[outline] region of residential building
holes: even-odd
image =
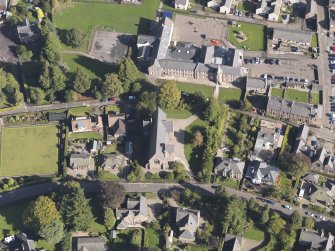
[[[56,122],[65,120],[67,117],[67,116],[66,112],[59,113],[55,113],[51,112],[49,113],[48,114],[48,121],[51,122]]]
[[[77,237],[76,240],[76,250],[79,251],[107,251],[108,249],[108,248],[105,244],[105,238],[103,237]]]
[[[323,186],[312,184],[310,187],[309,194],[309,198],[311,202],[318,202],[326,206],[331,206],[334,204],[333,202],[335,194],[335,186],[332,184],[323,184]]]
[[[270,21],[278,21],[279,19],[282,4],[282,0],[259,0],[256,7],[255,14],[265,17]]]
[[[20,41],[22,44],[26,44],[34,42],[39,38],[40,34],[40,29],[39,29],[37,24],[33,23],[30,23],[28,19],[26,19],[25,22],[26,23],[22,25],[18,25],[17,28],[18,37]]]
[[[71,153],[70,156],[70,168],[75,169],[81,169],[94,170],[95,166],[94,160],[91,156],[90,154],[82,153],[81,154]]]
[[[35,251],[40,250],[42,249],[37,249],[34,240],[28,239],[27,235],[26,234],[21,232],[22,233],[15,234],[14,238],[10,243],[0,242],[0,250],[5,251],[13,251],[11,250],[20,251]]]
[[[243,175],[244,165],[245,167],[245,162],[239,160],[223,158],[217,158],[216,165],[214,168],[214,171],[215,175],[219,176],[232,178],[234,179],[241,180]]]
[[[174,125],[173,121],[168,121],[165,112],[159,108],[158,108],[153,115],[153,120],[151,128],[150,142],[149,149],[149,158],[148,163],[146,166],[149,170],[154,171],[169,170],[169,163],[175,161],[175,144],[174,129]]]
[[[263,94],[265,94],[267,90],[267,84],[266,80],[259,78],[257,78],[247,77],[246,82],[246,88],[247,92],[253,92]]]
[[[176,211],[176,227],[178,228],[176,232],[179,240],[185,242],[190,242],[195,241],[195,234],[200,224],[200,212],[201,211],[192,209],[186,208],[177,208]]]
[[[128,159],[132,160],[133,158],[133,145],[131,141],[127,141],[125,144],[125,155]]]
[[[307,20],[312,19],[316,19],[317,11],[317,5],[315,0],[307,0],[305,15],[305,19]]]
[[[256,160],[255,160],[250,163],[246,173],[246,178],[250,179],[252,183],[256,184],[260,184],[262,183],[270,185],[276,185],[279,181],[279,170],[277,167],[270,165],[265,162]]]
[[[101,145],[101,141],[95,140],[93,140],[89,143],[91,144],[91,148],[90,150],[91,154],[96,154],[100,151]]]
[[[71,120],[71,125],[72,131],[73,133],[82,132],[91,132],[92,130],[92,126],[91,119],[86,117],[77,117]]]
[[[282,0],[275,0],[275,1],[271,3],[270,12],[269,10],[268,16],[268,20],[271,21],[276,21],[276,23],[279,19],[282,5]]]
[[[315,185],[318,185],[319,181],[319,179],[320,175],[315,173],[310,172],[310,173],[307,174],[303,179],[303,181],[305,181]]]
[[[161,29],[161,34],[159,39],[157,56],[156,58],[157,60],[166,58],[167,51],[170,45],[173,32],[174,25],[173,21],[169,17],[165,17],[161,25],[162,31]]]
[[[126,125],[125,114],[121,114],[113,115],[115,114],[110,114],[108,115],[108,119],[109,133],[111,134],[116,138],[121,137],[126,135]]]
[[[256,142],[255,142],[253,155],[265,161],[267,161],[271,159],[276,152],[274,151],[279,151],[279,150],[281,146],[281,128],[270,128],[261,126],[260,129],[257,134]]]
[[[142,223],[148,220],[148,211],[147,200],[144,196],[140,196],[136,198],[130,197],[128,197],[126,201],[125,207],[119,208],[116,209],[116,218],[118,222],[117,223],[117,229],[126,229],[129,227],[141,227]]]
[[[91,121],[92,131],[100,133],[103,133],[103,123],[102,116],[100,115],[94,115],[92,116],[91,117]]]
[[[299,247],[304,248],[307,250],[328,251],[332,251],[334,248],[334,236],[330,233],[327,234],[329,235],[325,235],[323,230],[319,230],[321,231],[319,232],[308,230],[303,230],[303,229],[300,231],[298,243]]]
[[[187,10],[187,9],[189,5],[189,0],[175,0],[174,3],[175,10],[176,9]]]
[[[120,167],[123,167],[123,163],[122,159],[120,159],[118,154],[114,153],[109,154],[105,153],[105,154],[100,155],[100,161],[102,170],[113,170],[118,171],[119,166]]]
[[[314,156],[312,164],[313,168],[317,169],[321,171],[323,169],[323,165],[325,161],[326,156],[328,155],[327,150],[323,147],[319,149],[316,152],[315,156]]]
[[[335,171],[334,168],[334,160],[333,156],[330,156],[330,155],[326,157],[324,163],[324,171],[327,172],[333,173]]]
[[[225,234],[223,245],[223,247],[222,251],[242,251],[242,246],[243,238],[240,236],[238,236],[230,234]]]
[[[291,101],[275,96],[270,96],[268,100],[266,111],[267,115],[274,117],[279,117],[280,119],[294,122],[298,122],[303,123],[312,124],[319,127],[322,123],[322,105],[312,105],[310,104]]]
[[[301,31],[294,31],[286,29],[277,28],[273,28],[273,35],[272,39],[275,41],[280,41],[284,43],[295,45],[304,45],[311,46],[312,34],[311,32]]]
[[[255,14],[260,15],[266,15],[270,10],[270,8],[268,6],[268,2],[265,0],[259,0],[256,7]]]
[[[306,145],[309,131],[309,127],[305,124],[303,124],[299,126],[296,139],[294,145],[291,152],[296,154],[300,152],[305,150]]]
[[[230,14],[231,12],[233,0],[212,0],[207,2],[207,7],[212,8],[219,11],[219,13]]]

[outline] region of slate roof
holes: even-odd
[[[185,239],[191,241],[195,239],[195,232],[198,226],[200,214],[200,211],[192,209],[186,208],[177,208],[176,213],[176,226],[179,227],[179,238]]]
[[[247,177],[251,179],[261,180],[261,182],[269,183],[275,185],[278,180],[279,173],[279,169],[275,166],[269,165],[266,162],[255,160],[251,162],[251,163],[247,170],[246,174],[246,178]]]
[[[26,44],[35,40],[39,37],[40,33],[40,29],[39,29],[37,24],[30,24],[28,20],[26,18],[26,23],[23,25],[18,25],[17,28],[18,36],[19,38],[21,43],[25,43]]]
[[[325,160],[325,158],[327,154],[327,150],[323,147],[317,150],[313,160],[313,163],[317,161],[319,161],[323,164]]]
[[[182,61],[174,59],[161,59],[159,60],[158,61],[159,65],[163,68],[173,69],[189,71],[194,71],[197,65],[198,64],[191,61]]]
[[[273,32],[273,38],[287,41],[291,41],[303,43],[310,43],[312,38],[312,34],[311,32],[299,31],[298,30],[292,31],[287,29],[283,29],[275,28]]]
[[[70,156],[70,167],[74,168],[87,167],[93,168],[94,166],[94,162],[91,157],[90,154],[83,153],[79,154],[75,153],[71,153]]]
[[[313,183],[317,184],[319,179],[319,174],[312,173],[308,173],[303,179],[303,180],[308,181],[312,183]]]
[[[59,113],[54,113],[50,112],[48,115],[48,120],[51,121],[58,121],[65,120],[67,116],[66,113],[67,112]]]
[[[247,80],[246,87],[250,89],[265,89],[267,85],[265,81],[263,79],[257,78],[247,78]]]
[[[243,238],[240,236],[232,235],[230,234],[226,234],[224,240],[223,251],[242,251],[241,245],[242,247],[242,242]]]
[[[236,161],[232,159],[222,158],[224,159],[219,159],[217,164],[215,168],[214,169],[214,173],[217,174],[222,171],[225,170],[225,172],[229,172],[232,171],[235,173],[239,174],[243,174],[244,166],[245,166],[245,162],[241,161]]]
[[[307,125],[303,124],[301,125],[300,125],[298,129],[297,136],[296,140],[292,149],[292,152],[296,154],[300,152],[301,148],[305,145],[306,145],[306,141],[308,136],[309,131],[309,127]]]
[[[147,200],[145,197],[141,196],[140,196],[136,198],[130,197],[128,197],[126,201],[126,207],[124,208],[117,208],[116,211],[116,218],[119,219],[123,218],[124,215],[131,213],[137,214],[137,213],[141,214],[146,215],[148,214],[147,207]]]
[[[102,155],[101,156],[101,168],[103,169],[108,167],[113,168],[117,167],[117,161],[116,157],[119,155],[115,154],[104,154]]]
[[[187,4],[187,0],[175,0],[175,4],[180,5],[186,5]]]
[[[170,18],[166,17],[165,16],[162,26],[162,32],[160,37],[157,55],[157,59],[165,59],[168,48],[169,47],[173,31],[173,22]]]
[[[125,135],[126,133],[126,123],[124,119],[118,119],[114,125],[113,126],[113,133],[116,135]]]
[[[78,237],[77,240],[77,251],[106,251],[107,249],[105,245],[105,238],[103,237]]]

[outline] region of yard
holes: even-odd
[[[96,2],[75,2],[71,3],[72,7],[68,7],[58,12],[54,15],[54,21],[60,32],[75,28],[79,29],[86,33],[88,38],[93,27],[99,26],[104,30],[112,30],[116,32],[126,33],[130,34],[147,33],[150,26],[150,20],[154,20],[159,3],[159,0],[147,0],[149,1],[144,1],[142,6],[138,6],[127,4],[107,4]]]
[[[55,125],[46,125],[44,126],[10,128],[3,128],[1,134],[1,155],[0,176],[18,176],[40,174],[56,174],[58,171],[58,136],[57,138],[58,130]]]
[[[214,92],[214,87],[212,86],[196,84],[192,84],[188,83],[177,82],[177,86],[180,91],[183,91],[188,93],[192,93],[197,92],[197,91],[202,93],[207,97],[212,97]]]
[[[292,89],[287,89],[285,92],[285,98],[292,101],[308,103],[308,92],[301,91]]]
[[[277,96],[283,98],[284,94],[284,89],[278,88],[272,88],[271,91],[271,96]]]
[[[313,104],[319,104],[320,102],[320,93],[318,92],[311,92],[310,95],[310,103]]]
[[[220,103],[225,103],[229,105],[235,105],[235,103],[237,103],[241,100],[242,90],[238,88],[220,88],[218,99]]]
[[[192,114],[190,111],[183,109],[172,109],[164,111],[166,112],[168,118],[181,119],[185,119],[193,115]]]
[[[245,11],[249,12],[254,13],[256,9],[256,6],[254,2],[246,0],[247,1],[239,1],[237,7],[238,10],[241,11]]]
[[[243,237],[249,239],[259,241],[263,241],[264,239],[264,232],[255,226],[253,224],[251,228],[250,226],[245,233]]]
[[[241,26],[240,27],[236,26],[229,26],[228,37],[229,42],[231,43],[238,48],[241,48],[246,50],[255,51],[265,51],[266,49],[266,27],[262,25],[258,25],[249,23],[237,23]],[[246,37],[246,40],[241,42],[238,41],[235,35],[241,31],[242,31]]]

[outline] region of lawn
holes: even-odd
[[[103,135],[99,133],[95,132],[76,132],[78,133],[73,133],[69,134],[69,139],[72,140],[84,139],[88,139],[103,140]]]
[[[317,33],[313,33],[312,37],[311,46],[313,47],[317,47],[318,45],[318,40]]]
[[[92,78],[96,78],[103,79],[106,74],[115,71],[115,67],[97,60],[86,57],[81,55],[71,54],[65,54],[63,53],[61,57],[61,61],[68,67],[71,72],[74,72],[79,67],[85,68],[88,72]]]
[[[246,50],[255,51],[265,51],[266,49],[266,27],[262,25],[258,25],[249,23],[237,23],[241,26],[240,27],[234,26],[229,26],[228,37],[229,42],[231,43],[238,48],[241,48]],[[242,42],[239,42],[235,36],[235,34],[240,31],[242,31],[246,37],[246,40]]]
[[[57,138],[58,128],[54,125],[46,125],[44,126],[10,128],[3,128],[1,135],[1,155],[0,176],[18,176],[38,174],[55,174],[58,170],[58,136]]]
[[[220,88],[220,90],[218,98],[219,102],[222,103],[231,104],[229,103],[238,102],[240,99],[241,101],[242,90],[238,88]]]
[[[224,185],[232,188],[237,189],[239,188],[239,181],[229,178],[226,178],[224,181]]]
[[[183,119],[185,119],[193,115],[192,114],[190,111],[183,109],[172,109],[164,111],[166,112],[168,118]]]
[[[284,94],[284,89],[278,88],[272,88],[271,91],[271,96],[277,96],[283,98]]]
[[[204,148],[202,147],[193,148],[192,145],[193,134],[198,130],[202,132],[203,133],[208,125],[208,122],[198,119],[195,121],[187,127],[186,126],[184,140],[185,143],[184,148],[185,152],[185,156],[191,167],[193,172],[196,173],[200,170],[201,161]]]
[[[57,28],[61,30],[68,30],[72,28],[76,28],[81,30],[88,34],[89,34],[91,29],[95,26],[103,26],[104,28],[108,28],[117,32],[133,34],[137,34],[138,32],[147,33],[150,26],[149,20],[154,20],[156,15],[156,10],[158,9],[159,1],[157,0],[146,0],[142,6],[138,6],[126,4],[119,4],[87,3],[78,2],[72,3],[73,7],[69,7],[55,14],[54,19]]]
[[[301,91],[292,89],[287,89],[285,92],[285,98],[292,101],[308,103],[308,92]]]
[[[188,93],[192,93],[197,92],[197,91],[202,93],[207,97],[212,97],[214,92],[214,87],[206,85],[197,84],[193,84],[187,83],[177,82],[177,86],[180,91],[183,91]]]
[[[260,241],[264,240],[264,232],[256,227],[256,226],[253,225],[250,229],[249,227],[248,229],[245,233],[243,237],[248,239],[257,240],[255,241]]]
[[[160,239],[159,241],[159,235],[154,229],[147,227],[144,232],[147,236],[148,240],[148,247],[153,248],[158,248],[160,249],[159,243]]]
[[[320,93],[318,92],[311,92],[310,95],[310,103],[313,104],[319,104],[320,102]]]

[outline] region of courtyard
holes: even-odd
[[[41,175],[54,174],[58,172],[58,130],[56,125],[45,125],[41,126],[24,127],[6,128],[2,128],[1,137],[1,153],[0,176],[12,176],[35,175]]]

